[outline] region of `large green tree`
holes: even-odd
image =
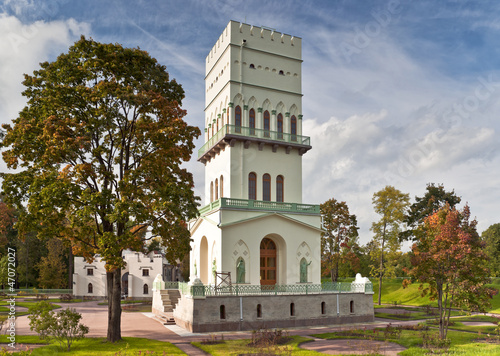
[[[27,105],[13,122],[13,126],[3,125],[5,132],[3,157],[9,168],[18,169],[18,173],[3,174],[3,189],[7,202],[15,206],[19,212],[17,228],[20,235],[33,231],[42,239],[58,237],[70,240],[74,250],[89,260],[98,252],[106,263],[108,298],[108,340],[114,342],[121,339],[121,270],[124,265],[122,250],[129,248],[139,250],[144,246],[140,236],[161,237],[163,246],[167,246],[166,256],[172,263],[178,258],[184,257],[189,250],[190,235],[185,222],[197,214],[197,199],[194,195],[192,175],[180,166],[190,159],[194,147],[193,141],[200,133],[199,129],[189,125],[182,119],[187,113],[180,107],[184,94],[182,87],[168,76],[167,69],[144,51],[124,48],[117,44],[102,44],[83,37],[52,63],[45,62],[31,75],[25,75],[23,95],[27,98]],[[147,235],[140,232],[147,229]]]
[[[69,269],[67,264],[68,258],[68,248],[64,245],[64,241],[60,239],[54,238],[47,241],[47,256],[43,256],[40,261],[36,266],[39,272],[38,283],[39,286],[44,289],[61,289],[68,286],[68,277]]]
[[[354,263],[357,258],[352,251],[353,244],[358,234],[358,230],[356,216],[350,213],[346,202],[340,202],[333,198],[320,205],[320,210],[322,217],[322,225],[324,230],[321,241],[322,253],[322,266],[325,271],[329,273],[333,282],[337,282],[339,275],[339,265],[346,263]]]
[[[380,220],[372,223],[371,230],[374,234],[373,240],[372,258],[378,260],[376,264],[372,265],[372,275],[379,278],[378,304],[381,305],[382,284],[384,276],[394,276],[398,261],[401,255],[401,244],[399,240],[399,234],[402,230],[402,226],[406,211],[409,205],[409,194],[405,194],[391,186],[387,186],[374,194],[372,200],[375,212],[380,215]]]
[[[428,183],[426,187],[426,193],[421,197],[415,196],[415,202],[409,208],[404,220],[407,226],[407,230],[400,232],[400,240],[411,240],[415,241],[419,239],[421,231],[418,227],[424,224],[425,218],[442,208],[447,204],[452,208],[461,202],[461,198],[456,195],[454,191],[446,191],[443,184]]]
[[[488,227],[482,234],[482,238],[485,244],[485,251],[489,259],[489,265],[491,276],[500,277],[500,223],[496,223]]]
[[[484,311],[495,291],[487,287],[489,271],[486,263],[487,257],[483,249],[484,245],[476,230],[477,221],[470,219],[470,211],[467,204],[461,212],[445,204],[446,206],[425,218],[424,225],[418,228],[423,231],[422,238],[415,243],[412,248],[412,261],[413,268],[409,273],[420,282],[424,294],[430,293],[431,299],[437,299],[439,311],[439,329],[441,338],[445,339],[447,334],[451,309],[456,306],[471,311]]]

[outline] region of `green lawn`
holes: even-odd
[[[420,284],[416,282],[412,283],[408,288],[402,288],[402,279],[388,279],[383,281],[382,286],[382,297],[381,299],[383,304],[420,306],[427,305],[437,306],[436,301],[431,301],[428,296],[422,298],[419,288]],[[500,292],[490,300],[491,305],[490,312],[500,314]],[[373,284],[374,294],[373,296],[374,304],[378,304],[378,281],[373,278],[371,280]],[[496,278],[490,286],[500,291],[500,279]]]
[[[437,316],[437,314],[428,314],[424,308],[416,308],[394,307],[388,307],[386,306],[384,307],[395,311],[393,313],[387,312],[379,312],[376,310],[380,308],[375,308],[375,317],[397,320],[416,320],[435,319]],[[451,316],[457,316],[464,315],[464,313],[454,310],[451,312]],[[403,314],[395,312],[403,310],[404,312]]]
[[[114,344],[106,342],[105,338],[85,338],[85,339],[77,341],[72,345],[70,352],[62,352],[58,345],[52,343],[49,345],[34,349],[31,355],[36,356],[40,355],[49,356],[59,354],[81,356],[113,356],[118,355],[122,356],[143,355],[153,356],[168,355],[187,355],[182,351],[171,343],[141,338],[125,338],[120,342]],[[23,341],[21,337],[17,340],[20,344],[41,343],[32,337],[31,342]]]
[[[38,302],[40,302],[40,300],[36,301],[30,302],[23,301],[25,302],[17,302],[15,303],[16,307],[21,307],[28,308],[32,306]],[[0,306],[10,306],[10,304],[8,302],[4,301],[0,301]],[[61,306],[57,304],[52,303],[54,309],[61,308]],[[48,301],[51,302],[53,301]]]
[[[302,349],[298,346],[300,343],[312,341],[308,338],[299,336],[292,336],[290,341],[284,345],[264,347],[265,348],[257,348],[249,347],[248,345],[251,341],[250,339],[246,339],[225,341],[219,344],[211,345],[204,345],[199,342],[192,343],[193,345],[214,356],[234,356],[243,354],[260,355],[272,355],[277,354],[290,355],[311,356],[324,355],[324,354],[312,351]]]
[[[376,330],[353,330],[349,331],[353,336],[347,336],[345,331],[342,335],[335,333],[317,334],[312,336],[320,338],[331,339],[360,338],[394,342],[402,346],[408,348],[398,355],[405,356],[420,356],[429,355],[429,350],[422,348],[422,339],[423,331],[409,330],[403,330],[398,338],[385,336],[383,328]],[[451,341],[450,348],[445,355],[460,355],[465,356],[488,355],[500,355],[500,344],[490,344],[484,342],[485,337],[476,333],[463,332],[457,331],[448,331],[448,337]],[[436,336],[438,332],[435,328],[426,332],[430,335]]]

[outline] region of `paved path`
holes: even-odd
[[[189,355],[207,355],[189,343],[196,341],[202,341],[209,338],[209,334],[193,334],[175,326],[165,326],[156,320],[151,313],[129,312],[122,312],[121,333],[123,337],[138,337],[170,342],[176,345]],[[82,314],[82,322],[90,328],[88,337],[106,337],[107,331],[107,306],[99,306],[96,301],[77,303],[59,303],[63,308],[70,307]],[[368,329],[385,326],[390,323],[395,326],[399,325],[418,324],[419,321],[390,321],[377,318],[374,323],[354,324],[347,324],[330,326],[307,327],[292,329],[287,329],[288,335],[299,335],[313,338],[310,335],[362,327]],[[328,340],[310,342],[307,346],[320,352],[328,353],[329,347],[333,350],[337,347],[337,341]],[[29,330],[29,321],[26,315],[16,319],[16,335],[35,335],[36,333]],[[226,340],[251,338],[251,331],[243,332],[217,332],[218,336],[223,333]]]

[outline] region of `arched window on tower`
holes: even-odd
[[[143,294],[149,294],[149,289],[148,284],[144,284],[143,287]]]
[[[210,202],[213,202],[213,197],[214,197],[213,195],[214,185],[212,181],[210,184]]]
[[[280,113],[277,118],[277,123],[278,139],[283,139],[283,115]]]
[[[220,179],[220,198],[223,198],[223,177],[221,174]]]
[[[297,121],[295,116],[292,116],[291,119],[291,140],[293,141],[297,141]]]
[[[270,137],[270,132],[269,134],[270,128],[270,116],[269,111],[266,110],[264,113],[263,119],[264,123],[263,121],[264,135],[266,137]]]
[[[270,175],[266,173],[266,174],[263,175],[263,201],[270,201],[271,199],[271,179]]]
[[[91,294],[93,293],[93,287],[92,283],[89,283],[88,286],[88,293]]]
[[[214,192],[215,196],[214,200],[218,200],[219,186],[218,180],[216,177],[215,181],[215,185]]]
[[[241,131],[241,108],[238,104],[235,109],[235,132],[240,133]]]
[[[249,188],[248,195],[248,199],[251,200],[256,200],[256,187],[257,189],[256,182],[256,178],[257,178],[255,173],[251,172],[250,174],[249,172],[248,183],[248,190]]]
[[[278,175],[276,179],[276,201],[279,202],[284,202],[284,178],[282,175]]]
[[[250,132],[249,130],[250,135],[255,135],[255,111],[252,107],[249,112],[249,124]]]

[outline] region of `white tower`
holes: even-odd
[[[196,273],[204,284],[214,284],[213,271],[231,272],[232,283],[259,285],[310,283],[320,284],[320,221],[319,206],[302,204],[302,155],[311,149],[309,137],[302,135],[301,51],[301,39],[267,29],[230,21],[206,59],[205,143],[198,153],[198,160],[205,165],[205,206],[200,209],[200,217],[190,225],[192,237],[191,268],[192,274]]]

